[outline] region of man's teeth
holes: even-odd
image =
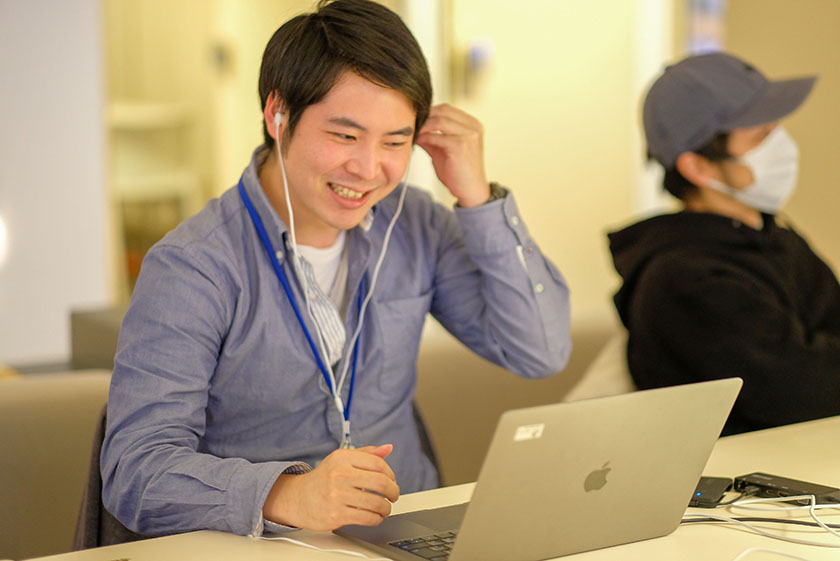
[[[339,185],[334,184],[330,183],[332,190],[342,197],[352,199],[360,199],[364,194]]]

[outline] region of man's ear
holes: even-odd
[[[708,180],[712,175],[712,170],[713,166],[709,160],[693,152],[684,152],[678,156],[674,166],[680,174],[687,180],[693,184],[702,187],[707,186]]]
[[[280,98],[277,92],[271,92],[267,98],[264,110],[264,122],[270,136],[276,140],[276,129],[275,116],[278,112],[281,116],[280,125],[280,134],[282,134],[287,116],[284,102]]]

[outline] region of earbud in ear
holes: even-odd
[[[282,120],[282,116],[280,112],[276,112],[274,116],[274,122],[276,126],[279,126],[281,124]]]

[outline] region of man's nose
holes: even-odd
[[[347,165],[348,170],[361,179],[368,180],[372,180],[376,178],[378,174],[381,161],[379,152],[376,146],[365,144],[359,144],[353,154]]]

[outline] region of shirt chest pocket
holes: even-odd
[[[400,394],[408,390],[414,382],[414,377],[408,374],[414,372],[425,317],[429,310],[433,292],[429,291],[421,295],[378,302],[377,317],[381,343],[380,347],[383,369],[379,378],[380,389],[387,394]]]

